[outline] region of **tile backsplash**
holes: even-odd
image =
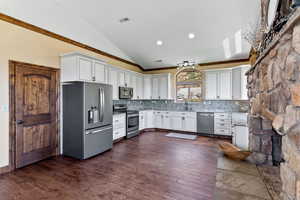
[[[249,101],[227,100],[215,100],[211,101],[207,100],[200,102],[194,102],[178,103],[173,100],[114,100],[114,104],[127,104],[129,110],[146,110],[150,109],[155,110],[160,110],[181,111],[185,111],[206,112],[248,112],[249,106]]]

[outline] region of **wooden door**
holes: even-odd
[[[59,113],[58,104],[58,85],[59,80],[58,71],[55,69],[36,66],[28,64],[15,62],[15,111],[16,127],[15,140],[16,138],[15,147],[15,166],[18,168],[31,164],[54,155],[58,152],[58,111]]]

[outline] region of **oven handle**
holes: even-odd
[[[128,117],[138,117],[139,115],[140,114],[136,114],[132,115],[128,115]]]

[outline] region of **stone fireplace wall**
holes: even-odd
[[[253,152],[252,160],[259,164],[267,164],[272,162],[272,143],[271,136],[277,134],[282,135],[282,154],[284,161],[280,166],[281,177],[283,186],[282,199],[287,200],[300,200],[300,13],[298,9],[293,15],[286,26],[259,58],[248,73],[248,83],[250,103],[249,125],[250,137],[250,145]]]

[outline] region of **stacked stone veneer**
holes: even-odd
[[[251,150],[254,152],[252,158],[256,162],[262,164],[270,163],[271,159],[272,145],[271,136],[274,134],[282,134],[282,152],[285,162],[281,163],[280,168],[283,187],[282,199],[287,200],[300,200],[300,12],[296,12],[293,17],[281,33],[275,40],[266,52],[258,58],[257,62],[248,73],[248,83],[250,103],[250,119],[249,117],[250,142]]]

